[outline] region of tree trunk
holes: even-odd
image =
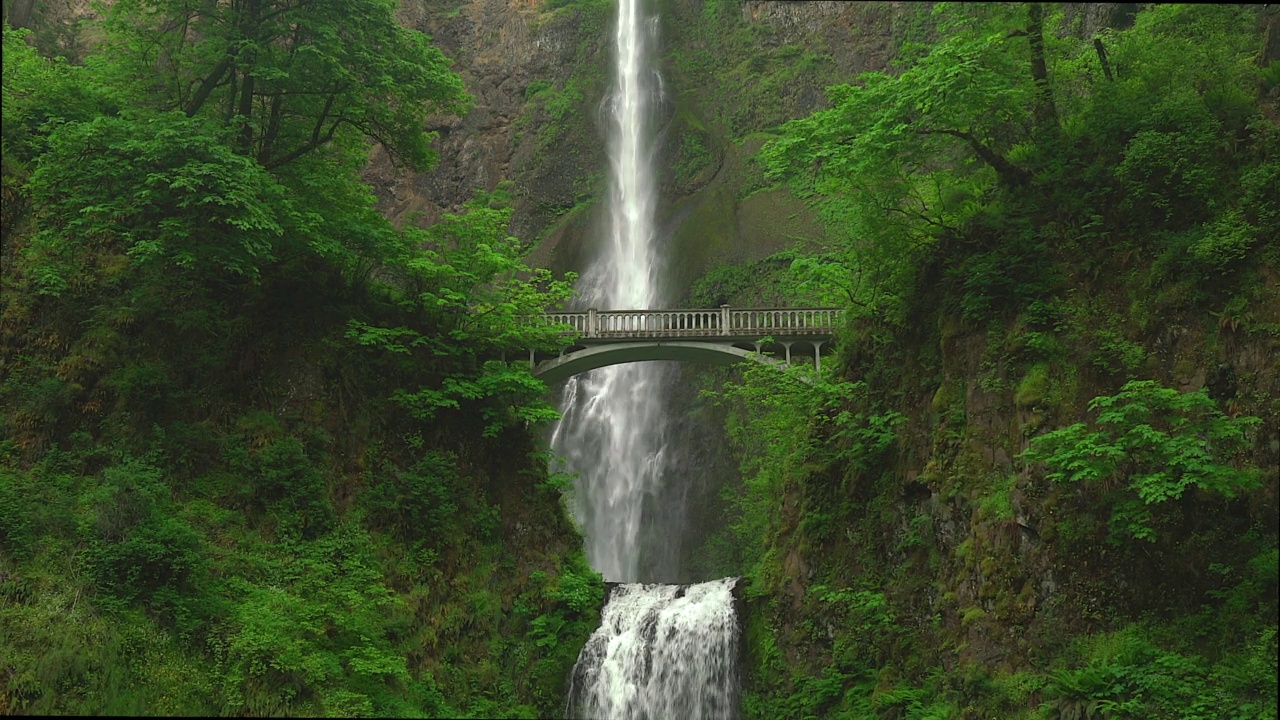
[[[1266,67],[1273,62],[1280,62],[1280,8],[1275,5],[1270,5],[1264,9],[1260,21],[1264,29],[1263,33],[1264,37],[1262,46],[1256,58],[1256,64],[1260,67]]]
[[[1015,165],[1006,158],[987,146],[972,133],[953,129],[938,129],[934,130],[916,130],[920,134],[941,134],[963,139],[978,156],[995,170],[1002,183],[1009,186],[1017,186],[1026,184],[1031,178],[1030,173],[1024,169]]]
[[[1027,31],[1031,54],[1031,73],[1036,90],[1033,109],[1035,121],[1038,130],[1054,135],[1059,131],[1057,113],[1049,81],[1044,49],[1043,26],[1044,9],[1041,3],[1034,2],[1028,4],[1028,26]]]
[[[1105,78],[1109,81],[1114,80],[1113,75],[1105,48],[1101,38],[1095,37],[1093,41],[1096,53],[1099,59]]]
[[[29,28],[34,4],[34,0],[13,0],[4,16],[4,19],[12,29]]]
[[[237,112],[241,119],[242,126],[239,143],[243,154],[250,155],[254,136],[252,119],[255,84],[254,69],[257,53],[254,44],[260,40],[260,27],[261,7],[260,0],[248,0],[245,6],[245,14],[240,21],[240,35],[248,43],[245,50],[240,53],[242,70],[240,88],[240,97]]]

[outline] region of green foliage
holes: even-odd
[[[459,528],[458,486],[458,471],[455,458],[451,454],[436,450],[426,452],[409,467],[402,469],[391,466],[373,476],[371,483],[360,499],[367,515],[377,526],[386,528],[407,540],[414,539],[426,540],[434,544]]]
[[[346,524],[314,542],[298,546],[277,569],[274,583],[237,582],[241,598],[230,618],[231,633],[216,645],[217,656],[226,669],[223,687],[229,710],[261,713],[309,711],[330,715],[364,707],[363,713],[402,712],[407,708],[392,690],[410,679],[403,655],[393,649],[387,636],[395,625],[390,622],[402,601],[383,583],[368,535],[354,525]]]
[[[1150,206],[1163,215],[1160,220],[1181,224],[1204,219],[1218,174],[1216,168],[1205,163],[1204,158],[1213,158],[1218,130],[1203,102],[1179,96],[1178,100],[1161,102],[1159,111],[1169,130],[1141,130],[1135,134],[1126,147],[1124,158],[1116,168],[1116,176],[1126,189],[1129,202],[1137,207]]]
[[[584,98],[580,90],[575,82],[571,81],[560,92],[546,92],[543,104],[544,109],[552,123],[561,123],[567,114],[574,111],[582,105]]]
[[[606,4],[607,0],[546,0],[545,8],[549,10],[565,7],[589,7],[602,5]]]
[[[686,184],[693,180],[698,173],[712,161],[713,157],[702,136],[694,133],[686,133],[680,137],[679,159],[673,169],[677,183]]]
[[[532,322],[545,308],[558,306],[571,295],[573,276],[554,281],[547,269],[530,269],[521,262],[521,243],[504,232],[512,211],[484,206],[477,202],[469,204],[466,213],[446,216],[426,230],[405,229],[390,270],[405,290],[396,300],[424,316],[425,324],[443,336],[438,339],[419,339],[412,347],[426,345],[435,356],[464,355],[487,349],[524,349],[556,346],[565,329]]]
[[[32,178],[31,189],[42,231],[33,239],[32,252],[38,254],[37,280],[44,291],[58,295],[82,275],[90,275],[85,250],[89,248],[128,256],[134,264],[159,263],[202,273],[224,272],[256,278],[284,230],[278,217],[288,205],[284,189],[256,163],[234,152],[205,122],[174,112],[157,115],[127,109],[116,115],[64,126],[49,136],[49,148]]]
[[[430,420],[440,408],[460,408],[460,401],[485,401],[478,411],[486,423],[482,432],[485,437],[495,437],[502,429],[518,422],[542,424],[559,418],[559,414],[544,398],[546,391],[545,384],[531,375],[527,366],[513,365],[498,361],[489,361],[484,364],[482,373],[474,379],[444,378],[440,389],[424,388],[412,393],[403,390],[393,398],[419,420]]]
[[[1027,141],[1034,85],[1023,67],[1025,42],[1010,39],[1009,28],[1016,23],[1008,10],[985,6],[977,11],[944,4],[935,9],[944,36],[916,58],[909,55],[901,74],[863,73],[854,83],[830,87],[827,91],[832,107],[783,125],[781,137],[767,143],[760,153],[769,176],[789,180],[795,192],[811,199],[838,238],[825,264],[832,267],[827,275],[857,314],[901,315],[903,299],[913,282],[917,266],[933,253],[939,240],[957,241],[972,223],[993,227],[1008,212],[999,204],[996,185],[1024,183],[1028,173],[1007,157],[1019,143]],[[1017,279],[1016,265],[1028,263],[1036,249],[1014,251],[1003,245],[959,271],[969,284],[982,287]],[[1039,283],[1013,293],[1015,300],[1043,289]],[[985,301],[965,311],[975,315],[989,310]]]
[[[1076,667],[1059,669],[1049,676],[1041,717],[1064,718],[1111,717],[1122,718],[1155,717],[1210,718],[1222,717],[1262,718],[1275,716],[1275,700],[1249,693],[1243,696],[1229,691],[1234,663],[1210,664],[1202,657],[1162,649],[1150,641],[1146,628],[1131,626],[1116,633],[1095,638],[1086,663]],[[1274,673],[1265,671],[1244,682],[1261,682],[1260,690],[1275,683],[1267,678]],[[1273,628],[1269,635],[1274,643]]]
[[[1015,396],[1015,402],[1018,406],[1027,407],[1034,406],[1045,399],[1050,381],[1049,376],[1049,365],[1045,363],[1037,363],[1030,368],[1020,383]]]
[[[556,347],[565,328],[541,326],[539,313],[567,298],[570,284],[524,266],[520,241],[508,236],[510,189],[503,186],[430,227],[392,227],[360,175],[375,141],[396,161],[422,170],[433,163],[427,115],[467,110],[461,79],[422,34],[399,25],[390,1],[269,2],[201,7],[182,1],[129,0],[109,7],[94,53],[80,66],[44,59],[11,30],[4,31],[4,216],[0,448],[0,712],[96,714],[403,716],[543,716],[556,713],[565,676],[598,615],[602,581],[581,560],[569,561],[553,581],[526,590],[518,580],[535,567],[555,568],[579,539],[541,475],[521,467],[489,469],[491,436],[509,428],[502,450],[529,439],[520,425],[554,418],[543,384],[522,368],[500,362],[503,352]],[[510,526],[534,527],[535,541],[498,553]],[[490,486],[509,479],[528,485],[490,498]],[[518,594],[531,612],[517,618],[503,611]],[[529,622],[540,615],[560,620],[533,633]]]
[[[576,563],[567,564],[560,575],[552,597],[556,600],[563,603],[573,612],[583,615],[598,613],[604,602],[602,577],[592,569],[580,557]]]
[[[730,526],[742,567],[752,569],[760,566],[777,522],[774,509],[780,504],[784,485],[799,472],[818,443],[810,431],[817,400],[809,386],[797,380],[798,368],[788,369],[787,376],[779,377],[776,369],[744,366],[743,382],[728,385],[719,393],[703,392],[719,403],[732,405],[726,429],[729,438],[741,452],[742,490],[729,498],[734,518]]]
[[[1221,272],[1245,257],[1258,238],[1258,231],[1244,217],[1240,210],[1230,210],[1203,227],[1203,234],[1190,248],[1191,256],[1202,266]]]
[[[743,364],[741,380],[727,382],[717,391],[704,389],[703,394],[728,411],[726,431],[739,455],[742,484],[724,491],[731,511],[726,546],[734,549],[734,566],[744,568],[751,581],[747,593],[763,592],[779,581],[776,568],[766,552],[778,529],[777,510],[788,487],[818,465],[843,462],[855,475],[872,472],[896,439],[896,429],[903,419],[897,412],[871,412],[862,404],[868,398],[865,384],[834,380],[806,366],[792,366],[783,371],[757,364]],[[829,507],[808,507],[804,526],[814,540],[831,531]]]
[[[1191,488],[1230,499],[1257,486],[1261,473],[1254,467],[1239,468],[1233,463],[1249,446],[1247,430],[1261,421],[1252,417],[1231,418],[1223,414],[1203,389],[1187,393],[1160,386],[1153,381],[1132,381],[1114,396],[1099,396],[1088,403],[1091,410],[1099,411],[1095,421],[1074,424],[1032,439],[1023,457],[1029,462],[1045,462],[1048,478],[1057,482],[1081,482],[1087,484],[1123,482],[1127,491],[1113,499],[1113,537],[1126,536],[1151,541],[1156,539],[1149,507],[1179,498]]]
[[[392,292],[396,303],[417,320],[414,327],[403,325],[391,328],[351,319],[345,337],[355,345],[403,356],[420,358],[446,370],[437,385],[397,391],[394,399],[418,420],[431,420],[440,409],[459,409],[464,402],[477,402],[487,437],[516,422],[545,422],[559,416],[545,399],[545,385],[530,375],[526,367],[481,358],[507,352],[517,353],[558,347],[568,333],[566,327],[542,324],[538,318],[547,308],[559,305],[571,295],[573,275],[554,281],[549,270],[533,270],[522,264],[520,242],[504,233],[511,211],[472,204],[464,215],[448,215],[426,231],[404,230],[398,256],[388,270],[398,282]]]
[[[216,706],[212,663],[184,651],[174,637],[139,613],[105,614],[95,611],[79,587],[71,587],[50,577],[0,580],[0,638],[0,665],[10,670],[0,685],[0,707],[8,714],[60,715],[67,714],[104,714],[133,715],[151,713],[180,716],[209,714]]]
[[[992,483],[989,488],[985,489],[975,505],[984,516],[995,522],[1014,520],[1014,512],[1012,500],[1012,494],[1017,484],[1017,477],[1011,473],[998,477]]]
[[[1111,189],[1111,201],[1100,194],[1089,202],[1123,232],[1113,244],[1146,249],[1155,246],[1167,260],[1163,273],[1217,276],[1234,267],[1267,232],[1255,222],[1255,206],[1267,219],[1271,199],[1241,198],[1241,185],[1255,186],[1258,178],[1275,174],[1275,154],[1266,147],[1274,142],[1275,123],[1259,113],[1255,97],[1260,78],[1253,60],[1255,16],[1240,6],[1217,6],[1200,10],[1170,6],[1139,14],[1133,29],[1105,34],[1104,41],[1117,73],[1111,81],[1074,82],[1063,95],[1069,113],[1063,129],[1093,160],[1080,180]],[[1081,45],[1078,65],[1067,63],[1065,68],[1081,68],[1094,50]]]
[[[820,211],[832,240],[829,250],[797,265],[853,312],[900,318],[920,265],[941,260],[949,281],[963,288],[960,305],[965,317],[976,322],[1047,296],[1064,281],[1052,257],[1064,241],[1077,242],[1085,256],[1107,247],[1159,248],[1166,260],[1164,273],[1215,276],[1238,269],[1274,223],[1275,122],[1261,115],[1254,100],[1258,69],[1253,61],[1253,13],[1231,5],[1196,11],[1184,6],[1140,13],[1135,28],[1103,34],[1116,78],[1099,78],[1094,46],[1069,37],[1042,36],[1048,95],[1037,89],[1029,29],[1016,6],[940,5],[932,13],[940,40],[904,50],[900,74],[864,73],[852,83],[827,88],[831,107],[790,123],[760,153],[770,177],[782,179]],[[1239,187],[1260,188],[1267,177],[1273,192],[1240,201]],[[1126,230],[1125,237],[1098,234],[1104,222]],[[1040,107],[1060,111],[1052,120]]]
[[[834,589],[816,583],[808,589],[819,602],[828,606],[845,631],[837,644],[835,656],[838,661],[859,663],[861,671],[871,671],[875,666],[879,649],[885,647],[896,623],[893,612],[883,592],[846,588]],[[850,643],[853,647],[841,648],[843,643]]]
[[[783,125],[759,153],[768,178],[784,182],[824,220],[827,247],[792,256],[793,285],[823,302],[843,305],[858,331],[841,344],[848,374],[873,388],[847,395],[862,416],[842,442],[876,452],[873,418],[892,421],[888,409],[910,409],[913,435],[899,455],[861,466],[829,438],[835,429],[833,408],[776,388],[778,402],[798,405],[809,431],[790,437],[768,422],[788,411],[760,400],[734,443],[762,468],[746,465],[733,517],[755,519],[735,540],[752,544],[752,590],[792,609],[770,607],[770,636],[750,640],[759,656],[743,706],[749,717],[1272,717],[1274,594],[1269,549],[1275,512],[1258,506],[1274,489],[1251,464],[1252,432],[1268,402],[1239,389],[1187,393],[1139,381],[1089,404],[1087,420],[1031,439],[1024,460],[1043,463],[1056,488],[999,465],[1009,420],[1027,433],[1078,411],[1080,388],[1169,371],[1165,331],[1170,320],[1222,333],[1196,365],[1266,336],[1254,308],[1273,307],[1274,292],[1253,289],[1273,276],[1278,133],[1267,68],[1258,68],[1265,23],[1252,7],[1179,5],[1139,11],[1131,28],[1097,33],[1057,32],[1063,17],[1049,4],[941,4],[906,32],[928,43],[903,44],[895,72],[868,73],[827,89],[829,107]],[[813,620],[814,601],[796,611],[798,588],[836,587],[879,575],[890,614],[915,620],[873,681],[855,662],[840,626]],[[1060,645],[1085,624],[1113,622],[1140,608],[1152,611],[1151,623],[1134,632],[1145,648],[1124,659],[1084,657]],[[975,330],[986,326],[989,340],[980,392],[973,384]],[[973,505],[966,531],[950,506],[964,491]],[[920,422],[919,409],[933,390],[937,425]],[[998,657],[1003,667],[993,677],[971,659]],[[953,534],[956,529],[951,559],[929,541]],[[706,15],[719,19],[725,8],[706,4]],[[1016,562],[1003,552],[1010,542],[1020,549]],[[1159,572],[1140,570],[1158,556]],[[1110,544],[1095,543],[1110,526]]]
[[[209,582],[209,556],[203,540],[185,521],[172,516],[173,506],[160,471],[143,460],[135,459],[103,470],[101,483],[85,491],[80,500],[79,535],[85,545],[82,563],[104,596],[99,602],[103,607],[123,607],[137,600],[167,621],[175,624],[181,636],[188,636],[207,620],[211,610],[204,595]]]
[[[387,229],[355,175],[367,152],[363,138],[375,138],[394,156],[421,167],[431,163],[430,136],[421,131],[421,119],[428,111],[462,111],[467,103],[458,77],[447,69],[447,60],[418,33],[401,27],[392,16],[392,4],[375,0],[323,5],[226,7],[208,15],[186,3],[141,1],[112,5],[103,50],[74,72],[57,67],[5,77],[6,117],[12,109],[19,122],[5,128],[6,157],[24,158],[43,153],[31,174],[30,194],[40,229],[30,248],[35,284],[50,294],[120,279],[126,268],[153,265],[180,268],[216,279],[220,272],[256,281],[274,261],[297,261],[299,252],[329,259],[347,272],[382,255]],[[41,64],[27,50],[14,48],[24,67]],[[47,90],[31,84],[52,75],[55,80]],[[124,101],[135,106],[122,111],[111,107]],[[83,90],[68,92],[72,78]]]
[[[793,252],[784,252],[743,263],[716,265],[695,281],[689,292],[688,306],[698,308],[718,307],[723,304],[751,307],[766,307],[789,302],[790,293],[785,297],[777,297],[777,287],[786,284],[792,284],[788,270],[795,256]]]
[[[250,493],[251,501],[276,519],[283,532],[300,532],[304,538],[312,539],[328,531],[336,519],[329,500],[326,480],[309,458],[301,440],[292,435],[271,442],[250,454],[247,470],[253,480]]]
[[[304,5],[273,1],[206,9],[181,0],[127,0],[109,7],[104,49],[114,61],[102,71],[112,81],[152,96],[158,108],[207,117],[238,137],[234,141],[240,151],[270,170],[283,167],[352,131],[379,142],[393,157],[424,169],[435,160],[430,144],[435,135],[423,132],[421,118],[428,113],[464,112],[469,103],[459,77],[449,69],[449,60],[419,32],[405,28],[394,19],[395,4],[384,0],[360,0]]]
[[[23,558],[31,552],[36,533],[32,520],[35,510],[22,485],[21,476],[6,468],[0,468],[0,546],[10,557]]]

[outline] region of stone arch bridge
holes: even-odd
[[[557,354],[530,352],[529,363],[534,375],[551,384],[582,372],[615,364],[652,360],[676,360],[731,365],[746,359],[779,366],[792,363],[793,349],[802,350],[819,368],[823,346],[828,344],[840,322],[841,310],[837,308],[738,309],[726,306],[715,309],[628,310],[547,313],[542,316],[542,322],[569,325],[576,330],[578,337]]]

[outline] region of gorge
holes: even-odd
[[[97,11],[75,0],[5,4],[5,48],[0,291],[0,712],[20,714],[846,718],[1276,717],[1280,357],[1280,15],[1274,5],[794,2],[771,0],[258,0],[241,3],[118,0]],[[555,357],[569,328],[537,323],[546,311],[836,307],[840,311],[821,365],[622,363],[547,384],[510,358]]]

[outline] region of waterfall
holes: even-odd
[[[551,446],[577,476],[574,512],[585,535],[588,560],[610,581],[635,582],[643,571],[652,580],[675,575],[674,567],[655,567],[655,558],[671,556],[659,543],[645,543],[644,536],[679,538],[683,507],[646,508],[660,492],[669,459],[665,446],[666,414],[662,405],[662,367],[654,363],[635,363],[602,368],[568,380],[562,400],[562,419],[553,432]],[[615,42],[616,66],[612,91],[604,106],[609,125],[610,196],[608,202],[608,245],[579,278],[579,299],[584,306],[605,309],[644,309],[658,306],[654,221],[656,190],[653,176],[651,114],[661,95],[661,81],[648,62],[648,46],[657,34],[657,23],[642,16],[639,0],[620,0]]]
[[[736,578],[730,578],[688,586],[627,584],[615,588],[603,612],[601,625],[584,646],[571,679],[567,715],[571,718],[607,718],[619,720],[639,720],[731,718],[737,716],[738,638],[740,633],[733,605],[732,589]]]
[[[575,666],[567,706],[569,716],[634,720],[729,718],[737,716],[738,627],[732,593],[734,578],[693,585],[641,585],[636,581],[677,578],[680,541],[685,529],[684,489],[691,478],[677,476],[667,439],[668,425],[661,363],[632,363],[603,368],[571,378],[563,391],[561,420],[552,432],[552,448],[576,475],[574,512],[583,530],[588,560],[609,581],[627,583],[615,587],[602,613],[602,624],[582,651]],[[581,304],[600,309],[650,309],[665,304],[658,290],[655,227],[656,189],[653,174],[654,135],[649,125],[662,95],[661,78],[649,63],[648,48],[657,35],[657,19],[643,17],[639,0],[619,0],[613,90],[603,106],[609,125],[610,194],[608,200],[608,244],[582,275],[578,287]]]

